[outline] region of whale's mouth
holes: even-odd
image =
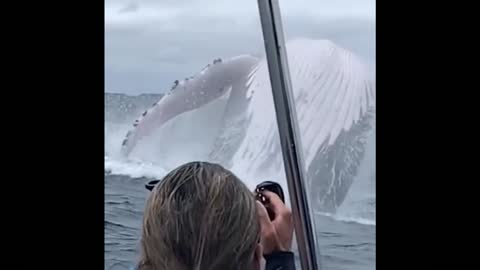
[[[160,126],[155,127],[152,133],[141,140],[130,154],[129,157],[136,159],[147,160],[151,162],[160,164],[166,169],[172,169],[190,160],[207,160],[210,153],[221,130],[225,120],[225,114],[231,93],[231,88],[226,93],[214,99],[195,109],[181,112]]]

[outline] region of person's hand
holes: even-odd
[[[263,191],[262,193],[267,199],[265,206],[261,203],[257,201],[258,214],[261,226],[261,244],[263,247],[263,251],[264,255],[267,255],[277,251],[290,251],[292,243],[294,226],[293,223],[292,213],[275,193],[268,191]],[[273,219],[270,220],[267,208],[273,215]]]

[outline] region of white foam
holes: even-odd
[[[160,166],[150,163],[129,160],[129,161],[116,160],[105,156],[104,160],[105,170],[113,174],[121,175],[125,175],[129,176],[133,178],[143,177],[154,178],[162,178],[166,175],[167,171]]]

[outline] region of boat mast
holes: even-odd
[[[311,220],[311,214],[306,194],[306,183],[304,173],[304,165],[300,138],[289,71],[279,5],[278,0],[258,0],[258,4],[264,40],[275,109],[286,175],[292,208],[296,236],[300,257],[302,270],[319,270],[318,265],[315,238]]]

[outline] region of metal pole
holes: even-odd
[[[280,12],[278,0],[258,0],[259,9],[271,83],[277,121],[279,132],[286,175],[292,208],[292,213],[294,218],[295,230],[300,256],[302,270],[319,270],[315,242],[315,237],[312,226],[311,218],[311,214],[306,194],[306,183],[304,175],[304,167],[300,137],[298,131],[298,126],[290,77],[284,39]]]

